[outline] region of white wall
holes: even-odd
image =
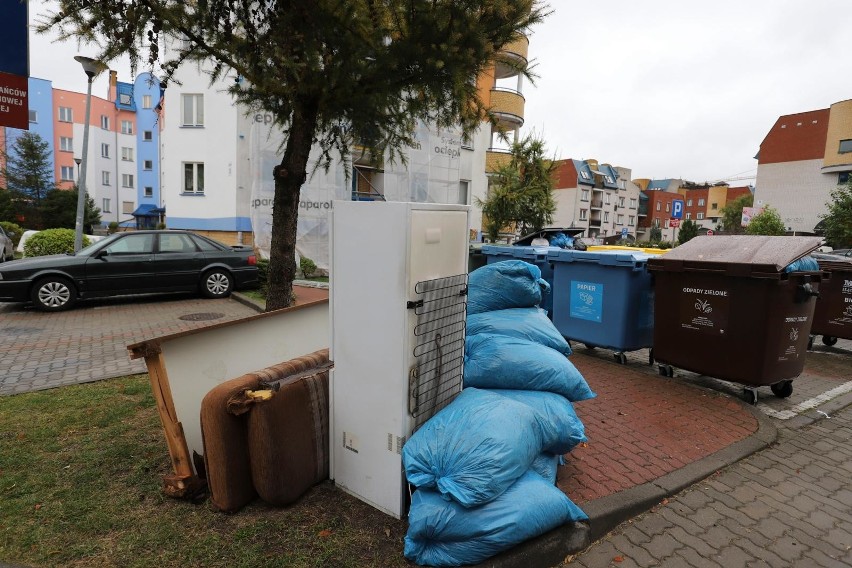
[[[811,232],[816,224],[820,221],[819,215],[827,211],[826,203],[830,200],[830,193],[837,185],[837,174],[822,174],[821,170],[823,163],[822,159],[758,165],[755,192],[755,206],[768,204],[777,209],[786,226],[795,231]]]

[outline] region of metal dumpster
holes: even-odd
[[[514,246],[483,245],[481,251],[487,260],[487,264],[508,260],[521,260],[535,265],[540,269],[542,277],[551,287],[550,293],[543,294],[541,308],[547,311],[548,315],[552,320],[553,278],[553,269],[548,259],[548,251],[553,249],[546,246]]]
[[[815,335],[822,335],[822,342],[826,345],[831,346],[835,344],[838,338],[852,339],[852,261],[846,260],[827,260],[823,258],[817,260],[821,270],[826,272],[831,276],[820,285],[820,296],[816,303],[810,340],[808,345],[811,349]]]
[[[616,360],[622,364],[626,362],[625,352],[653,346],[654,298],[651,275],[647,269],[647,261],[654,256],[638,251],[609,250],[589,251],[561,250],[550,249],[548,258],[553,267],[552,295],[553,299],[553,323],[564,337],[584,343],[588,348],[602,347],[614,350]],[[655,353],[652,349],[648,364],[653,364]]]
[[[757,404],[757,386],[770,386],[775,396],[786,397],[792,393],[792,380],[802,372],[822,272],[784,272],[785,267],[818,247],[821,241],[818,237],[718,236],[698,236],[663,256],[649,259],[648,266],[655,276],[655,302],[654,353],[663,375],[673,376],[673,366],[745,385],[744,396],[749,403]]]

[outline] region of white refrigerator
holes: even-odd
[[[331,216],[331,355],[332,359],[330,425],[331,476],[337,486],[390,515],[401,519],[407,511],[408,487],[402,469],[401,450],[409,435],[462,391],[469,228],[469,206],[391,202],[334,201]]]

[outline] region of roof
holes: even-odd
[[[556,167],[552,175],[554,183],[554,189],[574,188],[577,187],[577,182],[578,174],[573,160],[567,159],[556,162]]]
[[[830,112],[830,108],[782,116],[778,119],[760,145],[758,156],[758,164],[764,164],[820,159],[824,159]]]
[[[135,217],[156,217],[165,212],[165,208],[160,208],[153,204],[140,204],[132,214]]]
[[[116,82],[116,97],[115,104],[118,109],[126,110],[135,112],[136,108],[133,95],[133,84],[122,82]]]

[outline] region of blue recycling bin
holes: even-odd
[[[551,293],[543,295],[541,308],[547,311],[548,315],[552,320],[553,287],[553,268],[548,259],[549,251],[562,250],[553,247],[541,246],[514,246],[482,245],[482,254],[486,256],[487,264],[508,260],[521,260],[535,265],[540,269],[543,279],[551,285]]]
[[[623,251],[583,251],[550,249],[548,259],[553,267],[552,294],[553,323],[566,339],[578,341],[591,348],[600,347],[614,350],[616,359],[622,364],[626,362],[625,352],[653,346],[654,294],[651,274],[647,269],[647,260],[656,256],[641,252]],[[654,363],[652,353],[648,364]]]

